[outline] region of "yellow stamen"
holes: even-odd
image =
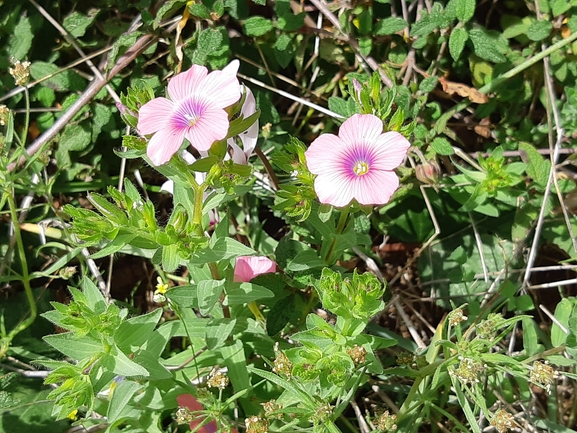
[[[353,170],[355,174],[359,176],[367,174],[369,171],[369,165],[365,162],[357,162],[354,167]]]

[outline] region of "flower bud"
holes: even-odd
[[[416,167],[415,172],[417,179],[423,183],[431,185],[436,185],[438,182],[440,174],[440,168],[437,162],[432,160]]]

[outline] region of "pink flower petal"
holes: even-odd
[[[376,160],[373,165],[380,170],[392,170],[402,164],[406,157],[407,151],[410,146],[410,142],[406,138],[396,131],[391,131],[381,135],[373,144],[375,153],[377,156]]]
[[[371,143],[377,140],[379,136],[383,133],[383,123],[378,117],[371,115],[367,115],[355,114],[345,121],[341,126],[339,130],[339,136],[343,141],[349,145],[353,145],[361,143]]]
[[[151,138],[147,148],[147,155],[154,165],[159,166],[169,161],[172,157],[180,148],[183,143],[186,130],[177,128],[165,127],[161,129]]]
[[[199,85],[208,74],[207,67],[197,65],[193,65],[189,70],[174,76],[169,82],[167,90],[171,99],[176,102],[188,98],[199,91]]]
[[[237,257],[234,272],[234,282],[248,282],[257,276],[263,274],[276,272],[276,263],[266,257],[258,256],[240,256],[242,257]]]
[[[344,176],[340,173],[336,172],[329,175],[320,175],[315,178],[314,187],[320,202],[326,204],[330,204],[336,207],[343,207],[349,204],[355,197],[351,182]]]
[[[225,108],[233,104],[239,100],[241,95],[239,82],[235,75],[221,71],[213,71],[199,83],[198,94],[201,98],[209,103],[211,107],[218,108]]]
[[[155,133],[165,126],[174,107],[174,103],[164,97],[159,97],[147,102],[139,109],[139,118],[137,127],[141,135],[146,135]]]
[[[328,134],[323,134],[313,141],[305,153],[308,169],[314,174],[330,174],[338,170],[342,163],[343,159],[343,152],[346,148],[345,142],[335,135],[327,133]]]
[[[225,138],[228,132],[229,123],[227,113],[221,109],[211,107],[206,109],[196,123],[191,127],[187,128],[186,133],[186,137],[194,148],[200,151],[208,151],[214,142]]]
[[[399,181],[395,173],[391,171],[374,174],[370,173],[357,179],[355,186],[356,191],[354,193],[355,197],[360,204],[367,205],[376,205],[386,203],[390,200],[390,198],[398,187]]]

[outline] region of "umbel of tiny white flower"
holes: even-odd
[[[383,133],[383,122],[376,116],[369,114],[355,114],[341,125],[338,136],[331,134],[323,134],[313,141],[305,154],[309,171],[317,175],[314,181],[314,188],[321,203],[342,207],[346,206],[354,200],[363,205],[381,205],[387,203],[399,185],[399,180],[393,170],[403,162],[410,144],[400,133],[392,131]]]

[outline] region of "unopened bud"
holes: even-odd
[[[433,160],[425,162],[427,163],[420,165],[416,166],[415,172],[417,179],[423,183],[431,185],[436,185],[438,182],[440,174],[440,168],[437,162]]]

